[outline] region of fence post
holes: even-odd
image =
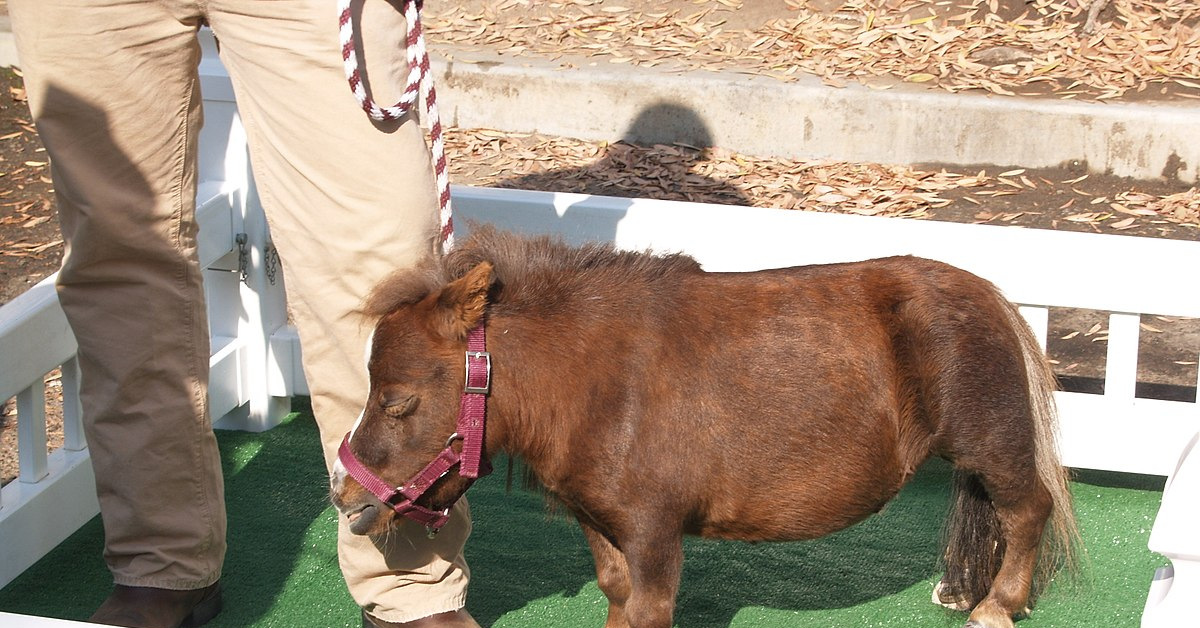
[[[1047,341],[1049,322],[1049,307],[1029,306],[1019,306],[1019,311],[1029,325],[1044,353],[1047,346]]]
[[[48,475],[46,440],[46,427],[44,382],[39,379],[17,394],[18,439],[19,481],[28,484],[36,483]]]
[[[68,451],[83,451],[87,447],[82,425],[82,408],[80,398],[80,371],[77,357],[73,357],[61,365],[62,378],[61,383],[64,439],[63,448]]]
[[[1115,399],[1130,400],[1134,399],[1137,374],[1138,348],[1140,329],[1140,316],[1136,314],[1112,313],[1109,318],[1104,395]]]

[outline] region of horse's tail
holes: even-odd
[[[1052,499],[1052,510],[1043,535],[1030,598],[1030,604],[1059,571],[1074,575],[1079,566],[1080,536],[1075,518],[1069,486],[1069,472],[1061,463],[1058,444],[1058,418],[1053,396],[1056,379],[1037,339],[1015,305],[999,296],[1003,311],[1019,340],[1025,368],[1030,408],[1033,421],[1036,474]],[[1004,544],[995,510],[978,476],[957,470],[954,475],[951,512],[947,525],[946,572],[935,594],[935,600],[949,606],[966,610],[973,607],[986,595],[1003,558]]]
[[[1058,416],[1053,395],[1058,383],[1045,353],[1027,322],[1011,302],[1004,301],[1009,321],[1019,337],[1024,360],[1035,431],[1035,464],[1039,478],[1052,497],[1053,507],[1040,548],[1038,569],[1035,573],[1034,598],[1059,570],[1072,575],[1079,569],[1079,555],[1082,543],[1073,507],[1069,484],[1070,472],[1062,463],[1058,440],[1059,431]]]

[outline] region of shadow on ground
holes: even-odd
[[[950,470],[947,464],[934,460],[923,468],[897,499],[881,513],[852,528],[816,541],[756,544],[686,539],[683,576],[676,614],[678,626],[729,627],[736,614],[748,607],[801,611],[847,608],[900,592],[937,575],[941,524],[948,505]],[[474,584],[469,607],[484,626],[538,607],[534,602],[545,596],[588,596],[595,599],[584,615],[558,618],[573,625],[603,625],[608,605],[594,584],[594,571],[584,538],[575,525],[564,517],[549,518],[539,497],[521,492],[503,495],[503,479],[490,478],[472,488],[472,506],[476,528],[467,550]],[[931,618],[942,615],[930,605]]]

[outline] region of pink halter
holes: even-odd
[[[466,355],[466,375],[457,424],[457,431],[450,435],[442,452],[430,463],[404,484],[394,488],[366,468],[349,449],[350,433],[345,436],[338,450],[339,459],[351,477],[397,513],[425,525],[433,534],[448,521],[449,508],[443,511],[434,511],[416,503],[437,481],[458,464],[460,476],[471,480],[453,500],[457,501],[475,479],[489,474],[492,470],[490,462],[484,460],[482,451],[486,413],[486,398],[490,391],[491,375],[491,356],[486,350],[486,328],[482,324],[469,332]],[[456,452],[452,446],[455,440],[463,440],[461,453]]]

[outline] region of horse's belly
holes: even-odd
[[[754,541],[804,540],[817,538],[843,529],[861,521],[882,509],[899,491],[905,480],[905,473],[893,463],[881,462],[872,466],[831,468],[822,473],[808,469],[790,474],[783,470],[769,478],[740,484],[745,488],[730,494],[728,499],[709,502],[709,507],[692,533],[707,537]]]
[[[785,512],[760,513],[748,512],[743,518],[710,521],[689,533],[708,538],[750,541],[788,541],[816,539],[852,526],[877,512],[887,503],[886,499],[865,508],[858,505],[847,507],[834,504],[819,508],[805,509],[789,509]]]

